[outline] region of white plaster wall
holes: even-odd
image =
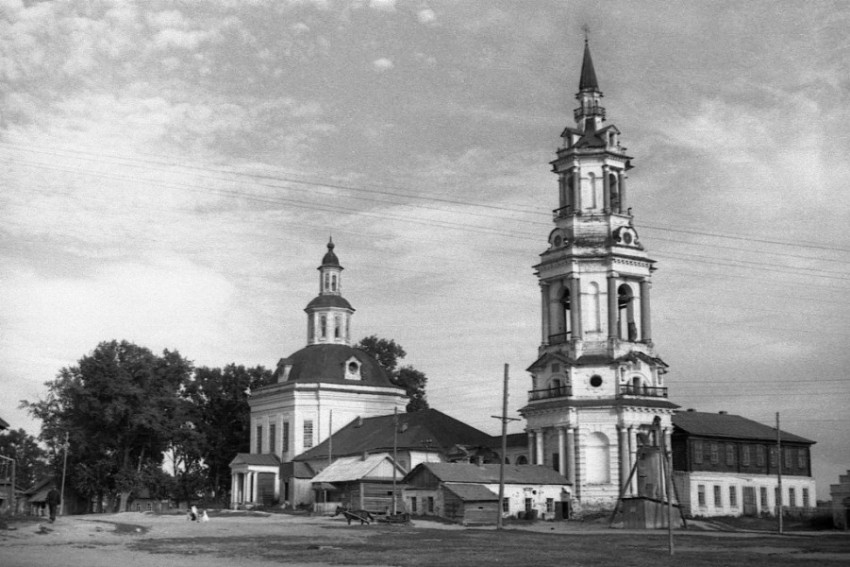
[[[774,514],[776,505],[775,490],[777,483],[777,477],[762,475],[742,475],[735,473],[703,472],[677,473],[680,486],[684,484],[686,488],[678,494],[686,504],[692,516],[739,516],[743,514],[743,487],[748,486],[755,489],[758,509],[759,513]],[[811,477],[783,476],[782,483],[783,507],[802,507],[804,488],[809,490],[809,507],[816,507],[816,481]],[[737,490],[737,506],[731,506],[729,488],[734,485]],[[699,485],[705,485],[705,506],[699,506]],[[714,499],[714,486],[720,486],[721,505],[716,507]],[[796,501],[794,504],[789,503],[789,488],[794,488]],[[767,504],[761,500],[761,487],[767,488]]]

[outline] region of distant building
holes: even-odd
[[[833,516],[833,523],[836,528],[846,530],[850,529],[850,470],[845,474],[839,476],[839,482],[830,486],[831,504]]]
[[[520,517],[532,519],[563,519],[569,517],[570,489],[568,481],[549,467],[529,465],[506,465],[504,471],[504,502],[498,502],[500,471],[500,464],[440,463],[420,463],[403,479],[405,507],[411,515],[434,515],[462,523],[479,524],[495,524],[499,513],[505,517]]]
[[[810,448],[815,442],[784,431],[780,433],[782,453],[777,452],[777,432],[774,428],[734,414],[697,412],[689,410],[673,416],[674,431],[672,437],[674,478],[679,497],[686,514],[693,516],[752,516],[764,514],[775,514],[778,500],[778,485],[777,472],[780,466],[782,471],[782,504],[785,509],[809,510],[816,506],[815,481],[812,476]]]

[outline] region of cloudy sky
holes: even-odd
[[[539,341],[539,290],[531,267],[545,247],[558,187],[548,166],[575,105],[585,24],[610,122],[618,125],[635,164],[628,181],[636,228],[658,266],[653,285],[653,333],[659,355],[670,365],[671,398],[685,408],[736,413],[770,424],[780,411],[784,429],[815,440],[815,470],[820,498],[850,464],[850,379],[849,232],[850,7],[840,2],[634,2],[367,0],[94,1],[0,2],[0,417],[35,434],[39,428],[17,405],[44,395],[44,383],[106,339],[126,339],[156,350],[175,349],[198,365],[273,365],[306,343],[305,305],[318,293],[317,268],[331,234],[344,269],[343,292],[356,308],[353,335],[393,337],[408,350],[407,362],[428,374],[431,405],[495,434],[504,363],[511,364],[510,411],[524,405]]]

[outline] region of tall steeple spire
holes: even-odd
[[[584,54],[580,77],[579,90],[575,97],[580,103],[580,107],[574,110],[574,117],[580,131],[594,132],[600,128],[605,119],[605,109],[601,106],[600,101],[603,95],[600,91],[589,48],[587,34],[585,37]]]
[[[580,78],[579,91],[591,90],[592,91],[599,91],[599,88],[589,48],[588,39],[585,35],[585,43],[584,54]]]

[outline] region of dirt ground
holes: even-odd
[[[492,528],[470,528],[421,520],[405,525],[349,525],[341,518],[254,514],[221,514],[204,523],[188,522],[184,516],[126,513],[122,514],[61,517],[54,524],[34,522],[12,523],[13,530],[0,530],[0,567],[38,566],[149,567],[200,565],[204,567],[257,566],[367,566],[554,565],[581,566],[608,565],[644,567],[663,565],[714,566],[722,565],[773,566],[795,565],[850,566],[850,534],[829,532],[782,535],[701,531],[675,532],[673,557],[668,554],[666,531],[632,531],[607,529],[606,525],[569,522],[510,525],[500,532]]]

